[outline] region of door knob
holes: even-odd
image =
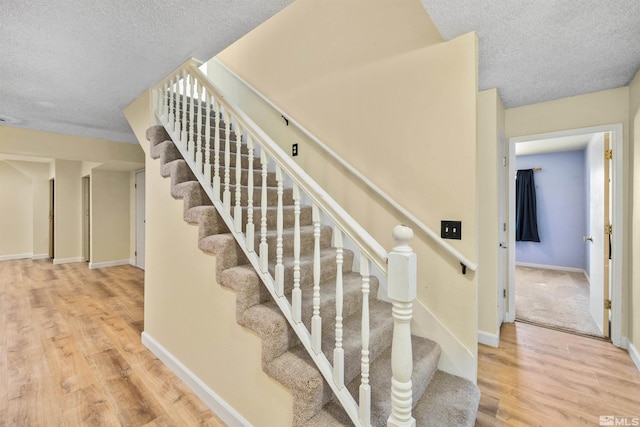
[[[583,240],[584,242],[589,241],[593,243],[593,239],[594,238],[590,237],[583,236]]]

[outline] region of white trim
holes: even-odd
[[[569,272],[582,273],[588,277],[586,271],[583,269],[579,268],[559,266],[549,265],[537,264],[533,263],[517,262],[516,260],[516,266],[526,267],[560,271],[565,271]]]
[[[48,253],[44,253],[40,254],[36,254],[32,255],[31,259],[33,260],[48,259],[49,257]]]
[[[89,268],[92,269],[97,269],[101,268],[117,266],[126,265],[130,263],[130,259],[122,259],[124,260],[111,261],[107,262],[95,263],[89,263]]]
[[[478,343],[497,348],[499,347],[500,337],[498,334],[493,334],[486,332],[482,331],[478,331]]]
[[[411,330],[412,334],[435,341],[441,346],[441,356],[438,365],[439,369],[448,373],[466,378],[470,381],[476,383],[477,379],[477,358],[475,354],[464,346],[451,332],[423,303],[416,299],[413,303],[413,320],[411,324]]]
[[[147,333],[142,331],[142,344],[146,347],[190,388],[218,417],[231,427],[236,427],[252,426],[249,422],[223,399],[212,390],[200,379]]]
[[[508,209],[509,215],[509,281],[508,285],[509,309],[505,317],[506,323],[515,321],[515,215],[515,203],[512,198],[515,193],[515,179],[511,179],[515,174],[515,144],[521,142],[577,135],[589,133],[612,132],[613,136],[611,148],[614,153],[621,153],[613,156],[613,184],[612,199],[614,214],[612,219],[613,229],[613,256],[612,263],[613,279],[610,285],[612,305],[612,324],[610,335],[613,344],[618,347],[624,348],[622,338],[622,285],[623,255],[628,233],[622,217],[624,211],[623,206],[624,173],[623,160],[623,125],[619,123],[529,135],[509,138],[509,174],[507,179],[510,197]]]
[[[136,262],[136,260],[134,259],[130,259],[129,258],[128,263],[131,265],[135,267],[137,267]]]
[[[56,265],[70,263],[83,262],[85,258],[81,257],[76,257],[74,258],[56,259],[55,257],[53,260],[53,264]]]
[[[631,358],[635,365],[638,370],[640,371],[640,353],[635,347],[632,343],[628,343],[628,345],[627,349]]]
[[[7,261],[12,260],[25,259],[32,258],[33,253],[27,253],[23,254],[14,254],[10,255],[0,256],[0,261]]]

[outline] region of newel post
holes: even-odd
[[[413,236],[413,231],[406,226],[398,225],[393,229],[393,237],[396,245],[388,255],[388,296],[392,301],[393,306],[392,311],[394,321],[391,365],[392,363],[391,412],[387,422],[387,427],[415,427],[416,422],[412,415],[412,383],[411,378],[413,367],[410,323],[412,318],[412,304],[416,294],[417,259],[409,243]]]

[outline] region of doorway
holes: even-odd
[[[508,202],[509,218],[508,271],[508,303],[505,320],[512,323],[516,318],[516,264],[517,258],[515,236],[515,195],[516,157],[516,144],[534,144],[533,141],[557,142],[558,138],[574,138],[580,135],[593,134],[609,134],[613,152],[622,152],[622,125],[617,124],[520,137],[510,139],[509,144]],[[614,232],[609,235],[611,239],[611,259],[604,262],[604,249],[599,258],[600,266],[606,270],[610,262],[610,291],[605,290],[604,282],[600,281],[601,285],[598,291],[601,295],[602,300],[609,299],[611,303],[611,310],[605,309],[599,319],[608,319],[599,325],[604,335],[609,332],[614,345],[620,346],[621,342],[621,312],[620,308],[621,296],[621,278],[622,272],[621,257],[616,257],[615,253],[621,253],[622,247],[621,239],[616,239],[615,231],[621,233],[620,227],[613,227]],[[622,225],[622,158],[614,155],[612,160],[610,181],[611,197],[610,209],[605,210],[611,214],[610,223]],[[586,227],[581,244],[591,246],[594,236],[590,235],[588,226]],[[605,241],[606,245],[602,243],[603,237],[598,239],[602,247],[608,250],[609,246],[608,237]],[[609,315],[611,320],[611,330],[607,332],[609,324]],[[598,229],[604,231],[604,223]],[[598,314],[592,314],[596,319]],[[544,170],[535,173],[544,173]]]
[[[91,248],[90,239],[91,241],[90,206],[90,176],[86,176],[82,178],[82,216],[83,230],[82,234],[83,248],[83,258],[85,262],[90,262]]]
[[[142,269],[145,269],[145,225],[146,221],[145,210],[145,170],[136,171],[135,181],[136,207],[136,249],[135,253],[136,261],[136,266]]]
[[[49,215],[48,219],[49,221],[49,247],[48,254],[49,258],[54,259],[55,257],[55,193],[55,183],[54,179],[49,179]]]

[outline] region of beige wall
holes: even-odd
[[[629,118],[631,124],[630,141],[632,157],[632,200],[633,204],[632,211],[632,239],[630,260],[634,260],[637,262],[631,264],[631,296],[628,300],[631,305],[629,308],[631,329],[629,336],[632,345],[635,347],[636,351],[640,351],[640,267],[637,261],[640,255],[640,70],[629,86],[630,113]]]
[[[630,182],[631,172],[629,134],[629,86],[615,89],[516,108],[507,109],[505,114],[507,138],[611,124],[623,123],[623,152],[614,155],[621,155],[623,160],[623,216],[622,231],[619,235],[623,240],[622,302],[630,301],[631,291],[629,284],[632,265],[629,253],[631,242],[629,238],[631,213],[631,193]],[[626,337],[629,332],[630,307],[623,305],[622,310],[622,336]]]
[[[0,161],[0,259],[6,259],[17,256],[31,256],[33,252],[33,201],[32,197],[33,191],[33,185],[30,178],[5,161]]]
[[[292,425],[292,400],[290,392],[271,379],[262,371],[261,356],[261,340],[253,333],[239,326],[236,321],[235,293],[219,286],[216,280],[216,258],[198,250],[198,227],[183,222],[183,202],[170,197],[170,179],[161,179],[158,161],[149,160],[146,169],[146,196],[147,202],[144,331],[162,346],[253,425],[266,427]]]
[[[32,251],[34,257],[42,257],[48,255],[49,237],[49,168],[50,164],[41,162],[33,162],[17,160],[10,160],[10,164],[29,178],[32,183],[31,191],[32,199],[32,218],[33,220],[31,229],[33,238],[32,245]]]
[[[129,172],[107,171],[93,168],[91,175],[91,264],[119,261],[128,261],[130,257],[130,195]]]
[[[471,260],[476,260],[476,114],[477,78],[476,38],[472,33],[443,44],[420,3],[412,0],[402,2],[380,1],[354,6],[355,2],[341,2],[328,14],[322,1],[296,1],[286,10],[221,53],[217,58],[336,152],[437,233],[442,219],[460,219],[463,224],[463,240],[449,242]],[[446,254],[421,233],[417,231],[413,246],[419,258],[418,298],[470,353],[476,353],[476,286],[473,271],[463,276],[458,262]],[[272,135],[287,135],[281,145],[289,153],[291,142],[299,142],[300,155],[295,160],[387,249],[392,247],[391,231],[394,225],[408,221],[363,187],[312,144],[285,128],[284,122],[273,112],[265,118],[248,113]],[[261,110],[243,91],[232,88],[242,108]],[[333,19],[339,15],[337,24],[326,25],[325,19]],[[314,54],[306,56],[301,47]]]
[[[55,160],[55,176],[54,225],[55,229],[54,248],[54,262],[80,261],[82,257],[82,215],[81,178],[81,161]]]

